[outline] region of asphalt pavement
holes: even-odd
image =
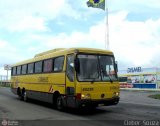
[[[83,110],[67,109],[63,112],[61,112],[53,108],[52,105],[37,101],[33,100],[29,102],[24,102],[19,100],[16,95],[12,94],[12,93],[9,88],[2,88],[1,86],[0,91],[0,126],[7,120],[7,123],[14,126],[14,125],[31,126],[29,125],[36,126],[45,126],[55,125],[55,126],[59,125],[64,126],[62,125],[68,126],[66,125],[73,126],[108,126],[106,125],[113,126],[117,126],[135,124],[139,122],[135,122],[136,120],[140,120],[139,125],[145,125],[145,121],[147,120],[151,120],[155,121],[156,125],[155,126],[160,125],[159,123],[160,117],[160,100],[149,98],[148,95],[156,94],[158,92],[138,91],[121,91],[120,98],[121,96],[120,102],[118,105],[114,106],[107,106],[99,107],[93,110]]]

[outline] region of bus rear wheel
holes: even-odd
[[[28,101],[27,94],[25,90],[23,97],[23,99],[26,103]]]
[[[21,100],[25,101],[26,103],[28,101],[27,94],[27,93],[23,87],[22,91]]]
[[[21,100],[22,92],[20,88],[18,86],[17,90],[17,94],[19,99]]]

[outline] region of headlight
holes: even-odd
[[[119,96],[119,92],[114,92],[114,96]]]
[[[81,97],[83,99],[90,99],[91,97],[92,96],[88,93],[89,94],[82,94]]]

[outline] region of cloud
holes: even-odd
[[[148,1],[144,0],[140,0],[142,1],[136,0],[131,0],[126,2],[125,0],[120,0],[122,1],[116,0],[111,0],[113,1],[108,1],[108,6],[110,9],[115,11],[116,10],[120,11],[125,10],[137,12],[140,10],[144,12],[145,11],[150,8],[151,9],[159,9],[159,7],[160,1],[158,0],[146,0]]]
[[[154,52],[159,52],[160,54],[159,42],[160,44],[160,38],[158,34],[160,34],[160,19],[156,20],[149,19],[144,22],[133,21],[129,21],[127,20],[127,16],[128,12],[123,11],[116,14],[114,14],[109,17],[110,27],[110,47],[115,53],[117,57],[120,62],[127,61],[128,61],[132,63],[131,65],[137,66],[142,65],[149,66],[153,66],[157,64],[152,64],[155,62],[151,62],[151,60],[155,55],[156,53]],[[159,62],[157,58],[155,59],[158,63]]]
[[[21,49],[17,49],[17,48],[14,44],[14,43],[12,44],[7,41],[3,40],[0,40],[0,60],[1,58],[0,63],[0,67],[4,66],[4,64],[11,64],[21,60],[24,60],[25,58],[24,54],[23,54]]]
[[[82,47],[99,48],[103,48],[104,50],[105,44],[105,35],[104,30],[105,32],[104,24],[100,22],[96,25],[89,28],[88,32],[86,32],[74,31],[68,34],[66,33],[60,33],[53,36],[54,35],[37,35],[39,34],[32,35],[29,37],[27,38],[34,39],[34,41],[38,41],[38,43],[37,43],[41,49],[37,49],[39,50],[43,50],[55,48],[65,48],[78,47]],[[33,49],[32,46],[31,48]]]
[[[102,17],[106,15],[102,10],[93,8],[89,8],[86,6],[86,2],[79,0],[75,1],[71,0],[59,0],[58,2],[54,0],[41,0],[37,1],[29,0],[16,0],[12,1],[8,0],[2,0],[0,6],[1,9],[0,14],[0,30],[5,31],[5,35],[1,35],[0,46],[1,52],[0,59],[3,59],[0,64],[8,63],[12,63],[16,62],[33,57],[36,54],[49,49],[58,48],[81,47],[99,48],[104,49],[105,47],[105,30],[106,26],[105,19]],[[116,59],[119,63],[119,67],[136,66],[142,65],[148,67],[158,65],[160,61],[157,57],[160,53],[160,45],[159,47],[160,39],[160,18],[154,19],[152,17],[148,17],[147,20],[141,21],[136,20],[137,16],[133,22],[127,17],[133,12],[140,12],[140,10],[149,14],[148,12],[151,8],[154,12],[154,8],[158,9],[159,4],[159,0],[149,0],[146,2],[145,0],[139,1],[140,0],[129,1],[125,1],[114,0],[108,1],[109,13],[109,31],[110,49],[114,52]],[[61,29],[66,25],[65,18],[69,18],[69,22],[75,21],[79,25],[83,28],[81,30],[77,30],[71,22],[67,28],[71,28],[70,32],[56,32],[59,27],[53,26],[54,32],[49,25],[49,22],[62,25]],[[83,27],[87,27],[84,31]],[[78,23],[79,19],[82,22]],[[12,37],[15,35],[17,37]],[[82,24],[85,23],[86,25]]]
[[[5,48],[8,44],[6,41],[2,40],[0,40],[0,49],[1,49]]]
[[[11,32],[25,32],[41,31],[45,31],[49,30],[47,27],[47,22],[51,20],[55,20],[59,18],[64,18],[68,17],[76,19],[81,19],[81,16],[79,16],[83,13],[76,11],[78,10],[74,10],[72,4],[70,4],[70,0],[61,0],[57,1],[53,0],[45,0],[47,1],[41,0],[36,1],[30,0],[22,0],[24,1],[18,0],[11,1],[9,0],[2,0],[0,6],[1,9],[0,14],[1,17],[0,22],[0,28],[2,28]]]
[[[126,63],[129,66],[138,66],[142,65],[147,67],[156,65],[158,63],[159,63],[159,59],[154,56],[160,53],[160,45],[159,47],[160,39],[159,35],[160,29],[160,19],[156,20],[149,19],[144,22],[136,21],[128,21],[127,17],[128,13],[127,11],[123,11],[109,15],[109,31],[110,49],[114,52],[116,59],[119,63],[120,68],[121,67],[127,67]],[[32,55],[49,49],[58,48],[81,47],[99,48],[104,49],[105,47],[105,33],[104,35],[106,24],[104,18],[103,20],[92,26],[91,26],[87,32],[75,31],[71,33],[61,33],[54,35],[41,35],[35,34],[31,36],[27,36],[33,41],[37,41],[37,45],[36,48],[31,46],[28,48],[29,52],[32,51]],[[155,59],[156,64],[152,63],[153,59],[154,61]]]
[[[17,21],[16,24],[18,25],[10,24],[10,26],[8,26],[8,30],[12,32],[25,32],[29,31],[36,32],[34,31],[40,32],[44,31],[43,32],[48,30],[48,29],[45,25],[45,20],[42,18],[35,17],[29,16],[24,16],[22,19]]]
[[[128,65],[135,66],[140,66],[140,65],[148,67],[152,66],[156,66],[158,64],[152,64],[155,62],[151,62],[155,56],[156,55],[160,52],[160,45],[159,47],[160,39],[159,35],[160,33],[160,19],[156,20],[149,19],[144,22],[133,21],[129,21],[127,20],[127,16],[128,12],[124,11],[123,11],[109,16],[109,32],[110,48],[115,54],[116,58],[119,62],[121,67],[125,67],[127,65],[122,65],[128,63]],[[61,46],[65,47],[78,46],[87,47],[100,48],[104,49],[105,42],[104,41],[104,36],[105,24],[104,20],[89,28],[89,33],[73,32],[73,33],[69,35],[62,33],[64,34],[60,34],[56,37],[53,37],[51,40],[46,43],[49,47],[61,47]],[[156,58],[154,60],[159,63],[160,59]]]

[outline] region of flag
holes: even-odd
[[[87,3],[88,8],[89,7],[98,8],[105,10],[105,0],[89,0]]]

